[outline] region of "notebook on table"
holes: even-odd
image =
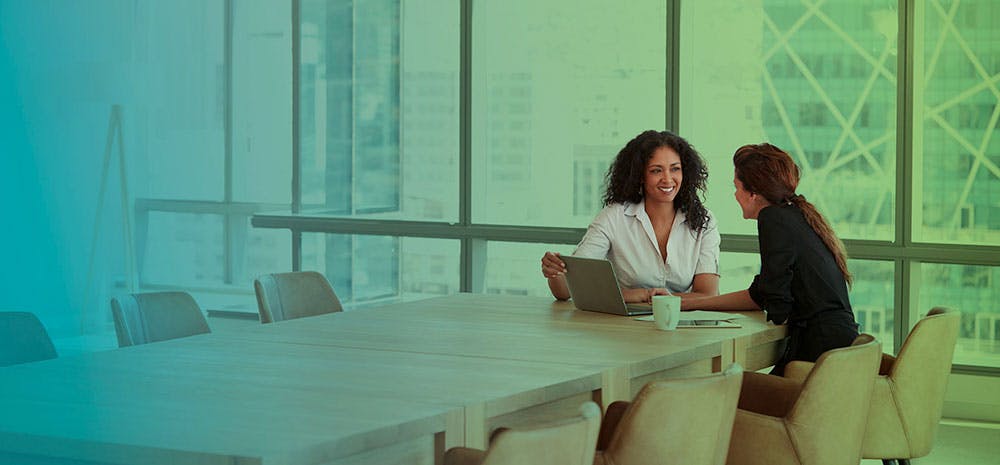
[[[567,256],[560,256],[566,266],[566,271],[565,275],[571,298],[576,308],[580,310],[600,312],[626,316],[647,315],[652,313],[652,306],[648,303],[625,303],[612,263],[606,259],[597,259]]]

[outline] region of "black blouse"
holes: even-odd
[[[777,324],[807,322],[818,316],[824,321],[841,320],[846,324],[855,324],[845,279],[836,263],[834,256],[807,222],[802,212],[796,205],[769,205],[761,210],[758,216],[758,234],[761,262],[761,272],[754,279],[749,289],[750,296],[767,314],[767,319]]]

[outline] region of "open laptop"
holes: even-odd
[[[603,259],[596,259],[568,256],[560,256],[566,266],[566,271],[565,275],[572,300],[577,309],[627,316],[652,314],[652,305],[647,303],[632,303],[626,304],[622,295],[614,269],[610,261]]]

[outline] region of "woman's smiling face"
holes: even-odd
[[[673,202],[682,185],[683,174],[680,156],[671,147],[659,147],[652,155],[647,163],[644,178],[644,196],[647,202]]]

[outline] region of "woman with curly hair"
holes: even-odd
[[[803,196],[795,192],[800,179],[798,167],[786,152],[768,143],[741,146],[733,156],[735,196],[745,219],[757,220],[761,263],[761,270],[747,289],[714,297],[682,299],[681,309],[732,310],[766,310],[766,319],[777,324],[787,324],[789,337],[783,354],[772,373],[781,374],[786,363],[792,360],[815,361],[824,351],[850,345],[859,333],[847,292],[852,279],[847,267],[847,257],[843,246],[822,214]]]
[[[588,258],[605,258],[612,262],[626,302],[651,302],[652,296],[668,293],[684,296],[713,296],[718,294],[719,270],[718,264],[720,236],[711,213],[703,206],[701,198],[706,188],[707,170],[698,152],[684,139],[670,132],[649,130],[640,134],[626,144],[617,155],[606,175],[607,187],[603,200],[605,206],[592,222],[573,255]],[[566,268],[558,253],[546,252],[542,258],[542,271],[555,298],[566,301],[570,296],[564,275]]]

